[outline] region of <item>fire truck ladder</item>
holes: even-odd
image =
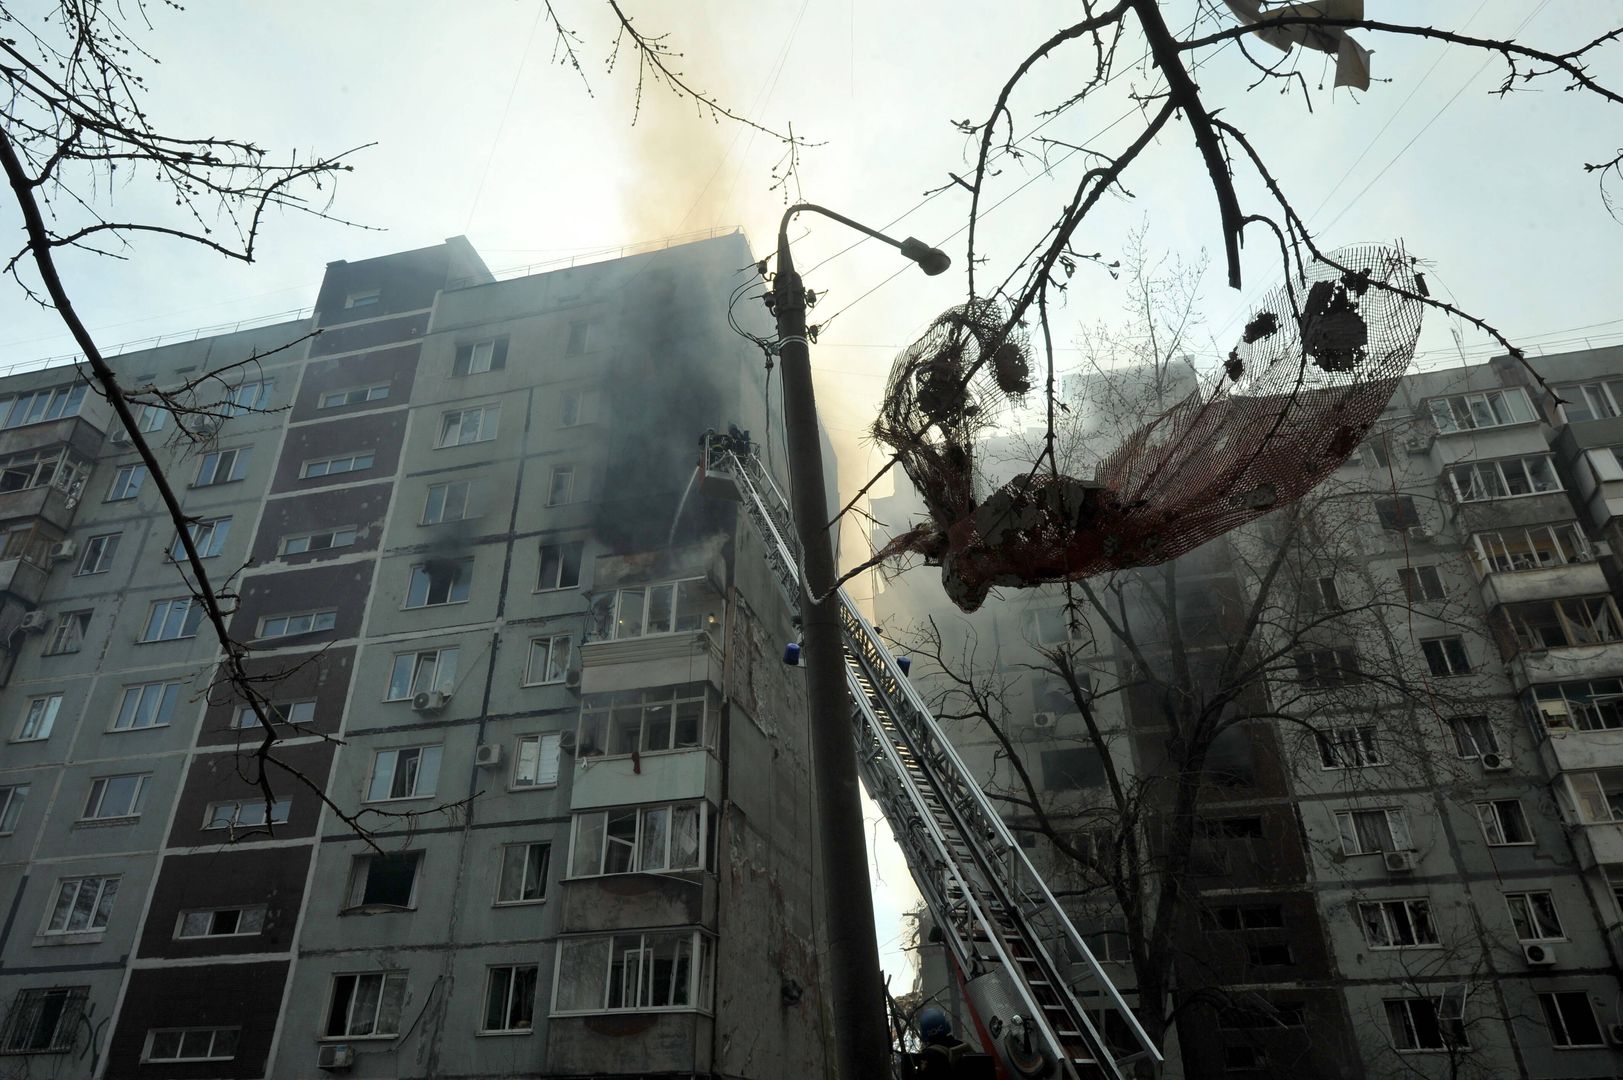
[[[970,1004],[994,1044],[987,1048],[1019,1077],[1057,1076],[1075,1080],[1124,1080],[1124,1067],[1141,1058],[1162,1059],[1134,1015],[991,804],[873,628],[840,589],[838,600],[859,767],[867,792],[880,805],[964,980]],[[753,451],[738,452],[730,441],[715,438],[705,447],[705,478],[730,479],[766,545],[768,563],[794,610],[799,606],[801,574],[789,505]],[[1090,1009],[1115,1009],[1137,1047],[1112,1050],[1097,1028]]]

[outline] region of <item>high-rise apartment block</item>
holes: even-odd
[[[312,316],[123,353],[113,361],[125,387],[169,391],[178,413],[151,396],[138,414],[214,583],[234,593],[228,624],[276,718],[277,745],[262,763],[260,722],[218,673],[220,646],[172,553],[178,536],[128,438],[72,365],[49,366],[0,379],[0,530],[0,1072],[64,1077],[810,1076],[824,1071],[825,1001],[812,903],[817,887],[804,697],[777,655],[793,629],[747,521],[732,504],[689,490],[703,431],[732,424],[777,441],[760,351],[727,327],[728,297],[755,260],[736,235],[497,281],[465,240],[327,268]]]
[[[893,635],[930,613],[945,633],[947,664],[980,680],[1007,744],[974,716],[974,703],[916,659],[913,682],[927,695],[956,695],[947,728],[1020,832],[1125,994],[1137,985],[1114,879],[1123,801],[1137,808],[1146,903],[1172,872],[1183,913],[1171,923],[1170,988],[1179,1007],[1168,1038],[1169,1077],[1525,1077],[1565,1080],[1623,1075],[1623,640],[1623,347],[1531,358],[1543,384],[1515,360],[1407,375],[1373,435],[1332,480],[1304,500],[1180,559],[1171,588],[1159,568],[1092,582],[1098,602],[1054,588],[1014,593],[967,618],[950,607],[927,569],[895,580],[876,601],[878,619]],[[1191,735],[1166,720],[1208,708],[1217,727],[1202,768],[1189,860],[1169,865],[1174,739]],[[1080,857],[1062,857],[1041,830],[1011,756],[1019,758],[1051,820]],[[1075,695],[1040,650],[1069,649],[1097,731],[1089,734]],[[923,991],[950,999],[952,978],[927,946]],[[901,496],[875,516],[900,529],[911,509]],[[1177,685],[1206,703],[1168,700]],[[1112,417],[1083,428],[1105,440]]]

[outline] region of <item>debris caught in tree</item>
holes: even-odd
[[[994,489],[975,470],[976,446],[992,419],[1029,388],[1029,345],[1017,328],[1005,338],[1003,309],[991,300],[947,311],[894,362],[874,435],[892,448],[929,509],[930,518],[894,539],[879,552],[880,560],[912,552],[941,567],[945,591],[962,610],[975,611],[994,586],[1028,587],[1165,562],[1303,496],[1347,460],[1382,412],[1413,357],[1424,306],[1414,295],[1414,260],[1399,248],[1371,245],[1339,249],[1266,297],[1216,379],[1126,436],[1090,480],[1060,474],[1047,460],[1034,461],[1030,471]]]

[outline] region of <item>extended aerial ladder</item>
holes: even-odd
[[[958,969],[979,1026],[994,1044],[988,1048],[1015,1076],[1123,1080],[1131,1061],[1162,1057],[950,743],[873,627],[840,589],[838,602],[859,769],[870,796],[880,805]],[[771,570],[794,610],[799,606],[801,574],[789,504],[744,438],[708,435],[702,467],[707,491],[729,482],[764,541]],[[1104,1010],[1115,1010],[1135,1046],[1111,1048],[1098,1028]]]

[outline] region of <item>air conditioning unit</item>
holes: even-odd
[[[578,688],[581,682],[581,673],[579,669],[573,668],[569,668],[565,673],[563,681],[565,686],[572,689]]]
[[[132,438],[129,432],[123,427],[115,427],[110,433],[109,437],[111,442],[116,445],[128,445],[132,443]]]
[[[1388,872],[1397,873],[1413,872],[1416,865],[1416,857],[1414,852],[1410,851],[1397,850],[1384,852],[1384,863]]]
[[[76,542],[70,538],[51,544],[48,552],[50,560],[58,561],[70,558],[76,554],[77,548]]]
[[[492,743],[490,744],[481,744],[477,747],[475,761],[476,766],[484,768],[496,767],[501,764],[503,756],[502,744]]]
[[[49,614],[41,609],[24,613],[17,626],[19,630],[36,633],[43,633],[49,625],[51,618]]]
[[[1428,543],[1432,541],[1434,537],[1430,530],[1423,526],[1412,526],[1407,529],[1407,537],[1411,542],[1422,543]]]
[[[1428,436],[1421,434],[1412,434],[1404,437],[1403,444],[1405,450],[1412,454],[1425,454],[1429,452],[1431,440]]]
[[[1051,730],[1055,728],[1057,719],[1056,713],[1049,711],[1041,711],[1033,713],[1033,724],[1036,729],[1041,730]]]
[[[1483,752],[1480,756],[1480,761],[1484,771],[1506,771],[1510,769],[1512,763],[1503,755],[1496,752]]]
[[[450,694],[440,690],[429,690],[416,693],[411,702],[413,710],[420,713],[431,714],[440,712],[445,708],[450,698]]]
[[[1538,943],[1524,943],[1522,947],[1524,958],[1527,964],[1534,966],[1549,966],[1554,964],[1556,960],[1554,949],[1549,945]]]
[[[318,1068],[330,1071],[348,1070],[354,1067],[354,1052],[352,1047],[346,1044],[333,1044],[320,1047],[318,1055]]]

